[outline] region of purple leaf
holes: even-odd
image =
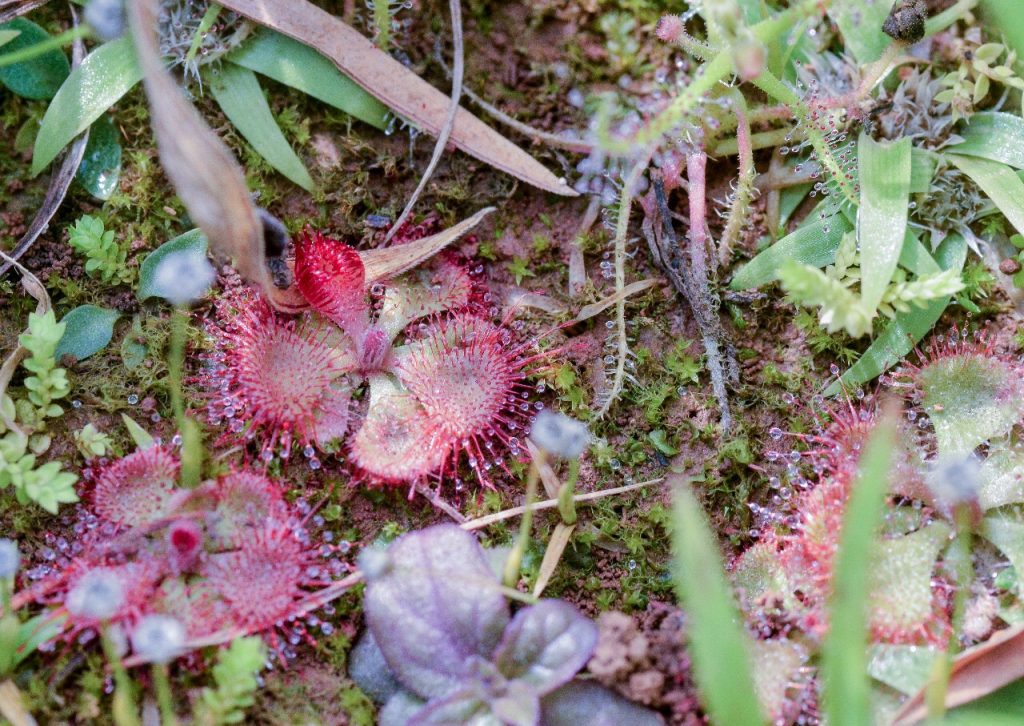
[[[542,717],[540,723],[544,726],[641,726],[663,726],[664,720],[655,712],[632,703],[603,686],[588,681],[573,681],[546,696],[542,702]]]
[[[538,696],[526,684],[518,683],[501,684],[501,695],[487,693],[489,683],[474,682],[443,698],[434,700],[410,719],[408,726],[537,726],[540,718],[540,704]]]
[[[366,551],[360,563],[368,581],[365,597],[366,618],[375,640],[398,680],[415,693],[426,698],[443,697],[458,688],[470,673],[472,660],[475,656],[489,659],[509,620],[508,606],[482,549],[472,535],[453,525],[439,525],[405,535],[391,544],[385,552]]]
[[[519,611],[506,630],[495,656],[495,663],[503,675],[510,680],[518,680],[529,684],[539,695],[543,695],[570,681],[587,662],[597,643],[597,627],[566,602],[548,599]]]

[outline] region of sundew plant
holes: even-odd
[[[848,726],[1024,723],[1024,5],[1016,0],[524,0],[315,2],[311,0],[0,0],[0,723],[470,725]]]

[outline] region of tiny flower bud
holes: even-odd
[[[661,40],[667,43],[674,43],[678,42],[685,32],[685,26],[682,18],[678,15],[666,15],[661,17],[656,26],[655,32],[657,37]]]
[[[148,661],[158,663],[165,663],[177,657],[182,651],[185,640],[185,630],[181,623],[175,618],[165,615],[154,614],[143,617],[137,625],[131,635],[131,640],[133,651],[142,658]]]
[[[536,445],[550,454],[561,458],[570,459],[578,458],[584,451],[592,439],[589,429],[581,422],[560,413],[544,410],[539,413],[535,419],[530,433],[530,437]]]
[[[175,305],[187,304],[202,298],[215,280],[215,270],[207,259],[205,253],[198,250],[182,250],[167,254],[159,263],[155,272],[154,286],[157,294]]]
[[[4,538],[0,540],[0,578],[6,579],[14,577],[19,568],[21,557],[16,542],[9,539]]]
[[[116,39],[124,33],[125,23],[124,0],[90,0],[84,11],[85,20],[101,40],[108,41]]]
[[[64,604],[72,615],[98,620],[108,620],[118,612],[124,603],[124,590],[121,580],[113,573],[103,570],[93,570],[81,577],[68,594]]]

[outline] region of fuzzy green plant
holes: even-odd
[[[211,669],[216,688],[204,688],[196,708],[195,721],[202,726],[219,726],[244,722],[245,710],[253,705],[259,682],[257,676],[267,658],[266,647],[261,638],[249,636],[235,639],[227,648],[220,651],[217,664]]]
[[[85,214],[72,226],[68,229],[70,246],[86,258],[85,269],[88,274],[107,283],[115,283],[131,284],[135,274],[127,266],[127,250],[115,240],[115,231],[106,229],[101,218]]]
[[[77,479],[76,475],[63,471],[60,461],[51,461],[37,466],[37,456],[43,454],[50,446],[51,437],[47,430],[47,420],[62,415],[64,409],[56,402],[69,393],[70,387],[64,369],[58,366],[55,357],[56,347],[63,334],[65,325],[57,322],[52,310],[42,314],[30,313],[28,330],[19,337],[19,344],[29,352],[21,366],[30,374],[23,381],[23,395],[16,398],[5,392],[0,399],[0,488],[13,487],[18,501],[23,504],[34,502],[54,514],[61,503],[72,503],[78,500],[73,485]]]

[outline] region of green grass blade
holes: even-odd
[[[751,726],[764,724],[751,673],[751,652],[741,618],[723,569],[723,564],[714,536],[698,503],[687,486],[679,486],[674,494],[673,546],[674,554],[674,580],[677,593],[689,618],[689,642],[695,677],[712,722],[720,726]]]
[[[911,145],[909,137],[894,143],[878,143],[866,134],[861,134],[858,146],[860,185],[860,205],[858,209],[858,237],[861,253],[861,297],[865,309],[875,312],[896,269],[906,230],[911,176]]]
[[[1005,38],[1008,45],[1020,55],[1024,55],[1024,4],[1017,0],[981,0],[980,7],[983,16],[989,26],[998,29]]]
[[[831,599],[829,634],[823,646],[822,669],[827,720],[833,726],[861,726],[870,723],[870,684],[867,672],[867,607],[872,549],[881,518],[896,441],[896,427],[892,417],[885,417],[878,425],[869,440],[860,461],[859,472],[853,486],[843,523],[836,558],[833,595]]]
[[[1000,112],[975,113],[960,134],[964,141],[948,148],[952,153],[981,157],[1020,169],[1024,169],[1024,119],[1017,115]]]
[[[87,56],[80,66],[72,71],[55,95],[44,116],[36,139],[31,169],[34,176],[44,169],[69,142],[88,127],[141,80],[142,72],[136,60],[134,48],[130,37],[126,35],[116,40],[103,44]]]
[[[947,154],[946,157],[977,184],[994,203],[1018,232],[1024,233],[1024,183],[1010,167],[1005,164],[976,157]]]
[[[385,128],[387,108],[346,76],[329,60],[311,48],[282,34],[263,28],[256,33],[239,48],[227,56],[228,60],[307,94],[380,129]]]
[[[842,375],[841,382],[833,382],[823,393],[827,396],[837,395],[843,390],[842,385],[852,389],[873,379],[903,359],[913,348],[933,327],[949,303],[949,298],[930,301],[924,308],[915,308],[906,313],[901,313],[879,334],[857,362]],[[966,259],[967,246],[963,236],[953,234],[943,241],[936,253],[937,260],[942,269],[962,269]]]
[[[805,222],[801,227],[761,252],[740,269],[729,284],[732,290],[752,289],[776,281],[779,277],[779,271],[786,262],[794,261],[820,268],[832,263],[843,236],[853,227],[843,215],[837,214],[824,221],[817,218],[819,207],[809,217],[813,222]]]
[[[275,120],[254,72],[229,61],[220,65],[218,72],[206,74],[212,94],[227,117],[254,149],[276,169],[291,181],[308,191],[312,191],[315,185],[303,163],[291,147]]]
[[[936,155],[913,147],[911,153],[911,170],[910,193],[927,193],[930,189],[932,180],[937,166]]]

